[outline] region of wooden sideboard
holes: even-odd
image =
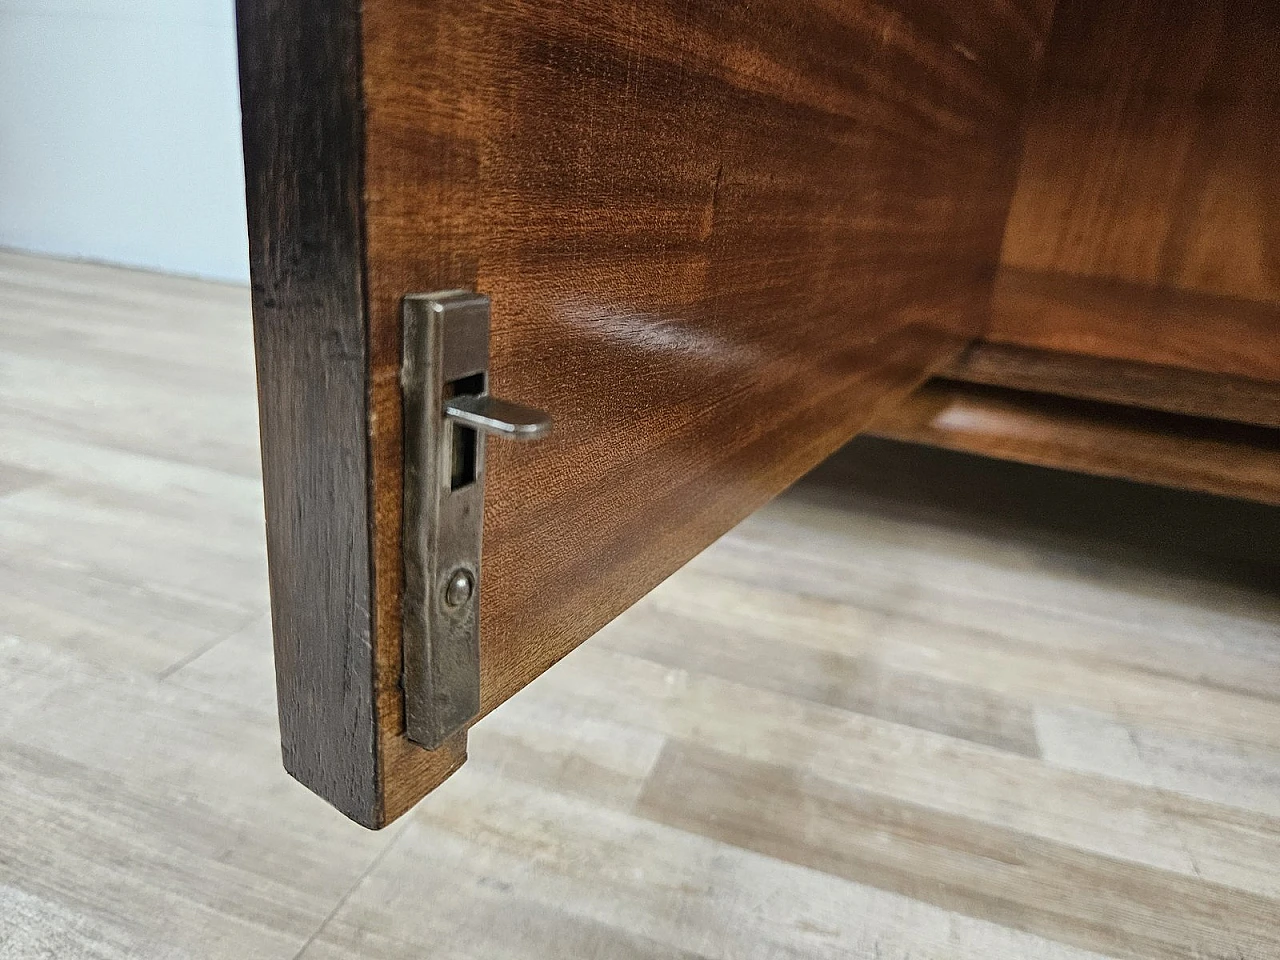
[[[400,815],[465,761],[466,724],[437,745],[407,735],[405,644],[421,641],[404,612],[442,603],[478,621],[477,719],[518,691],[726,530],[862,430],[958,449],[1280,502],[1276,128],[1280,2],[1061,1],[993,0],[707,2],[460,0],[240,0],[238,12],[258,371],[280,717],[286,768],[354,820],[378,828]],[[486,389],[547,412],[555,423],[548,440],[518,447],[489,441],[481,555],[440,583],[406,579],[406,546],[429,526],[406,518],[406,481],[422,474],[410,448],[424,416],[449,436],[456,479],[461,435],[406,376],[405,300],[452,289],[484,293],[490,301],[489,380],[467,389],[477,403]],[[441,690],[415,690],[419,703],[439,702]]]
[[[883,435],[1013,459],[1280,504],[1280,76],[1280,4],[1259,2],[1170,3],[1159,0],[1059,0],[1041,81],[1029,109],[1025,147],[984,336],[903,406],[887,412],[871,429]]]

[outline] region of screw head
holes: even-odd
[[[470,600],[474,591],[474,580],[471,573],[467,569],[459,568],[450,577],[444,592],[444,601],[447,607],[454,608],[460,607]]]

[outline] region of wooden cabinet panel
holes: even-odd
[[[1280,89],[1280,3],[1267,0],[1064,0],[1058,4],[1044,75],[1030,111],[1024,159],[1002,253],[1005,265],[1027,271],[1112,280],[1280,304],[1280,177],[1280,140],[1276,126]]]
[[[1067,352],[1036,350],[978,341],[940,371],[941,376],[953,380],[1160,411],[1280,429],[1280,383],[1241,378]]]
[[[914,393],[907,402],[886,410],[868,429],[874,435],[998,458],[1280,505],[1280,431],[936,379]]]
[[[287,768],[353,818],[372,827],[391,821],[449,774],[465,757],[465,737],[428,752],[406,739],[401,684],[402,523],[401,298],[447,288],[476,289],[493,297],[492,376],[495,392],[549,410],[557,423],[552,438],[534,447],[491,447],[484,531],[481,658],[483,710],[501,703],[732,525],[853,435],[879,408],[905,395],[979,327],[985,312],[1017,160],[1022,112],[1048,30],[1049,0],[703,3],[347,0],[318,9],[302,0],[241,0],[239,14],[264,456],[282,728]]]
[[[1057,9],[1042,78],[1030,109],[1024,157],[1010,215],[984,345],[948,371],[953,378],[1267,426],[1280,426],[1280,180],[1280,43],[1280,2],[1273,0],[1062,0]],[[1175,423],[1154,417],[1142,428],[1149,433],[1168,423],[1172,432],[1163,455],[1134,465],[1134,477],[1172,483],[1199,483],[1191,447],[1175,457]],[[1095,453],[1120,436],[1112,413],[1101,408]],[[1072,408],[1075,437],[1086,419],[1083,408]],[[1211,489],[1232,489],[1222,476]],[[1035,431],[1042,450],[1050,433]]]
[[[1266,382],[1260,386],[1280,383],[1280,305],[1244,300],[1182,290],[1076,276],[1040,274],[1002,268],[995,283],[987,338],[993,342],[1168,367],[1171,380],[1181,370]]]

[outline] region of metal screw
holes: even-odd
[[[445,589],[444,596],[444,601],[447,607],[454,608],[460,607],[469,601],[473,593],[474,587],[474,581],[470,571],[459,567],[451,576]]]

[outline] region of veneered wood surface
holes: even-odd
[[[1030,113],[1025,155],[1002,254],[1006,265],[1028,270],[1112,279],[1280,304],[1280,135],[1280,3],[1275,0],[1063,0],[1058,5],[1043,77]]]
[[[1067,353],[1033,350],[978,341],[938,372],[945,378],[966,382],[1137,407],[1145,409],[1280,428],[1280,384],[1127,361],[1117,361]]]
[[[1031,108],[1025,153],[1011,210],[984,348],[949,373],[962,379],[1265,425],[1280,423],[1280,150],[1280,2],[1270,0],[1063,0],[1057,7],[1044,72]]]
[[[980,339],[943,372],[951,379],[1082,398],[1264,426],[1280,426],[1280,307],[1206,294],[1147,287],[1107,280],[1090,280],[1001,269],[992,296],[992,324],[1002,341]]]
[[[1067,275],[1048,275],[1003,268],[997,277],[991,303],[991,324],[985,338],[992,342],[1150,364],[1280,383],[1280,304],[1261,303],[1203,293]]]
[[[465,0],[370,0],[363,5],[366,243],[370,358],[376,685],[382,816],[392,820],[443,778],[454,764],[405,740],[400,687],[401,524],[400,300],[405,294],[462,286],[492,296],[494,392],[550,410],[558,425],[550,441],[519,448],[490,444],[481,639],[484,709],[501,703],[718,536],[854,434],[882,402],[901,395],[981,322],[1018,154],[1021,113],[1047,31],[1048,1],[841,3],[492,2]]]
[[[1280,505],[1280,431],[951,381],[932,380],[903,403],[885,411],[867,429],[878,436],[1004,459],[1198,491]]]

